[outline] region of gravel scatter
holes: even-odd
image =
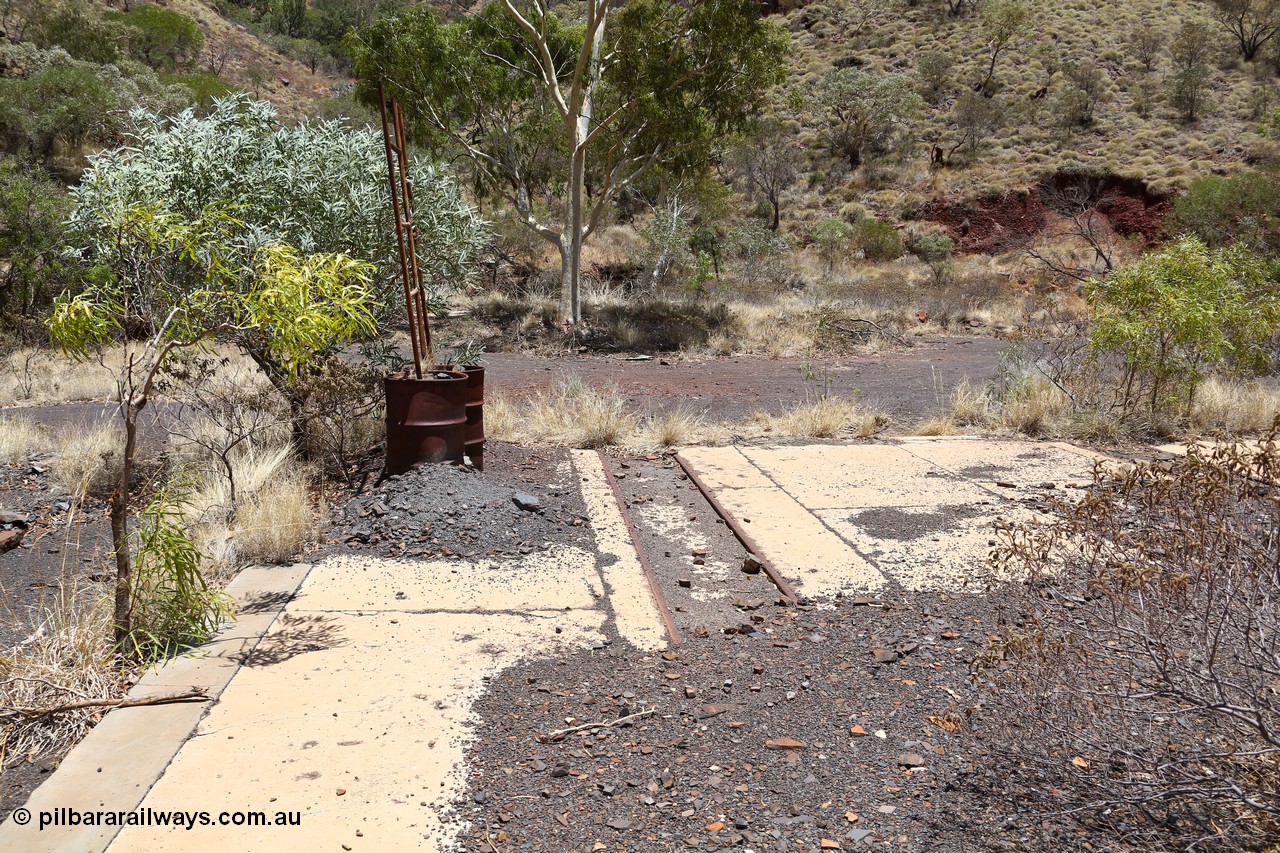
[[[686,645],[659,653],[640,653],[622,644],[518,665],[491,680],[475,709],[481,720],[467,760],[471,789],[456,806],[462,849],[515,851],[665,851],[726,848],[771,851],[890,849],[897,851],[981,851],[1005,849],[1049,849],[1030,806],[1007,793],[986,762],[970,664],[985,644],[990,611],[982,597],[913,594],[888,606],[870,606],[848,597],[810,608],[765,605],[751,635],[717,626],[704,637],[686,635]],[[874,654],[881,649],[894,650],[892,661]]]
[[[379,480],[334,506],[328,538],[332,550],[415,557],[460,556],[516,556],[541,551],[554,544],[590,542],[589,524],[565,451],[532,452],[490,447],[486,452],[486,471],[482,473],[470,467],[445,464],[421,465],[405,473]]]

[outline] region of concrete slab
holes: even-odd
[[[463,752],[474,735],[471,707],[488,677],[527,656],[602,642],[611,622],[623,639],[645,650],[666,646],[666,637],[639,560],[597,455],[582,452],[573,458],[600,554],[566,546],[512,560],[405,561],[340,555],[315,566],[245,571],[231,587],[242,599],[241,620],[196,657],[167,666],[137,686],[138,696],[203,683],[217,702],[120,710],[110,713],[31,800],[32,812],[62,808],[148,814],[196,813],[201,825],[61,826],[39,832],[37,823],[0,825],[0,849],[28,851],[269,851],[451,849],[443,812],[465,785]],[[244,812],[261,812],[267,824],[222,825]]]
[[[989,500],[991,496],[974,483],[951,473],[898,445],[873,445],[835,446],[817,445],[802,447],[746,449],[743,455],[809,510],[876,506],[929,505],[935,503],[961,504]]]
[[[665,647],[667,636],[638,556],[613,492],[607,481],[599,455],[593,451],[572,451],[573,464],[577,472],[588,516],[591,520],[601,558],[601,569],[618,634],[639,649],[652,650]]]
[[[531,652],[599,640],[605,616],[599,610],[508,614],[409,614],[393,611],[357,615],[296,610],[294,622],[280,621],[262,645],[273,652],[243,669],[144,800],[143,808],[166,810],[198,808],[211,813],[250,811],[301,813],[300,826],[167,828],[127,827],[110,848],[115,853],[170,851],[224,853],[229,850],[309,851],[347,848],[358,851],[445,849],[442,810],[464,785],[463,752],[472,738],[471,707],[486,678]]]
[[[873,593],[884,587],[887,581],[882,572],[861,556],[801,503],[776,486],[767,488],[725,489],[716,493],[720,502],[742,525],[760,545],[773,565],[800,591],[809,596],[833,595],[838,592]]]
[[[688,449],[681,453],[782,574],[807,596],[825,596],[840,591],[876,591],[893,585],[905,590],[961,589],[986,574],[998,523],[1036,519],[1033,502],[1045,494],[1068,495],[1060,487],[1091,482],[1094,463],[1101,456],[1056,443],[963,438],[917,438],[885,443],[846,445],[769,446],[739,449]]]
[[[996,515],[970,511],[968,507],[941,505],[929,507],[876,507],[859,510],[826,510],[816,513],[849,544],[906,590],[962,589],[971,585],[978,588],[990,578],[992,569],[989,558],[997,538],[997,530],[1002,522],[1032,520],[1045,517],[1017,508],[1008,514]]]
[[[296,608],[314,611],[396,610],[406,612],[439,611],[521,611],[567,607],[591,609],[604,594],[594,555],[580,548],[562,546],[518,559],[484,559],[461,562],[447,560],[421,561],[349,555],[329,558],[315,568],[312,579],[297,597]]]
[[[25,806],[35,818],[24,826],[10,819],[0,825],[0,850],[81,853],[105,849],[115,835],[119,827],[86,825],[39,828],[39,815],[63,808],[129,813],[138,807],[151,787],[238,670],[240,657],[249,652],[290,600],[311,566],[299,565],[294,567],[249,569],[241,573],[226,590],[239,602],[240,618],[207,647],[146,673],[128,695],[136,699],[196,687],[204,687],[211,701],[118,709],[107,714],[63,760],[54,776],[34,792]]]

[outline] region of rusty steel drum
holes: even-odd
[[[483,458],[485,439],[483,416],[485,367],[478,365],[469,365],[459,368],[467,375],[466,436],[465,443],[466,455],[477,470],[483,470]]]
[[[386,471],[388,475],[403,473],[415,465],[424,462],[461,462],[466,448],[467,422],[468,378],[463,372],[435,370],[422,378],[391,376],[385,377],[387,441]]]

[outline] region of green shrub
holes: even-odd
[[[26,40],[41,48],[60,47],[76,59],[96,63],[113,63],[121,56],[121,45],[127,43],[129,32],[120,22],[107,20],[76,2],[63,5],[48,4],[33,14],[25,34]]]
[[[903,242],[899,233],[893,225],[870,217],[866,217],[855,222],[852,227],[853,244],[863,251],[864,257],[870,261],[892,261],[903,255]]]
[[[1221,246],[1232,243],[1242,245],[1254,251],[1269,254],[1280,252],[1280,176],[1274,173],[1244,170],[1230,177],[1206,176],[1193,181],[1186,194],[1175,201],[1168,225],[1172,233],[1190,232],[1210,246]]]
[[[0,78],[0,144],[6,151],[48,157],[58,141],[74,148],[92,139],[102,139],[123,125],[120,95],[109,83],[89,68],[70,65],[51,65],[22,78]]]
[[[128,656],[145,661],[158,661],[183,649],[207,642],[234,614],[233,601],[227,594],[208,585],[202,571],[203,557],[181,526],[181,501],[162,489],[143,512],[141,523],[136,533],[137,547],[134,575],[128,587],[133,619],[125,650]]]
[[[849,242],[853,235],[853,227],[841,219],[824,219],[815,226],[812,236],[820,258],[828,272],[832,272],[847,255]]]
[[[137,5],[125,13],[104,13],[104,19],[121,23],[128,29],[129,52],[157,70],[172,70],[178,67],[187,67],[195,63],[204,41],[204,35],[192,20],[176,12],[151,5]]]
[[[225,97],[236,91],[232,86],[214,74],[202,72],[187,74],[161,74],[161,79],[168,83],[180,85],[190,91],[193,102],[200,114],[208,114],[214,107],[215,100]]]
[[[31,315],[49,303],[54,284],[66,269],[62,238],[62,223],[71,207],[65,190],[40,170],[23,164],[12,158],[0,158],[0,316],[7,321],[11,312]]]
[[[1265,371],[1272,359],[1264,345],[1280,324],[1280,288],[1270,279],[1262,259],[1239,246],[1211,250],[1197,237],[1184,237],[1164,250],[1117,269],[1103,281],[1086,284],[1086,296],[1096,315],[1089,346],[1095,357],[1107,353],[1119,356],[1123,373],[1120,401],[1130,413],[1141,406],[1154,415],[1176,408],[1189,410],[1197,386],[1208,371],[1221,367],[1242,373]]]
[[[950,271],[953,251],[956,243],[946,234],[935,232],[922,237],[914,242],[911,247],[912,253],[929,266],[936,284],[941,285]]]

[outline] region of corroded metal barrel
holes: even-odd
[[[460,462],[466,449],[467,421],[468,376],[461,372],[436,370],[420,379],[413,377],[387,377],[384,381],[386,400],[387,447],[386,474],[399,474],[422,462]]]
[[[483,470],[483,458],[485,439],[483,416],[485,367],[478,365],[468,365],[460,368],[466,375],[468,380],[468,394],[466,406],[466,428],[465,451],[473,466],[478,470]]]

